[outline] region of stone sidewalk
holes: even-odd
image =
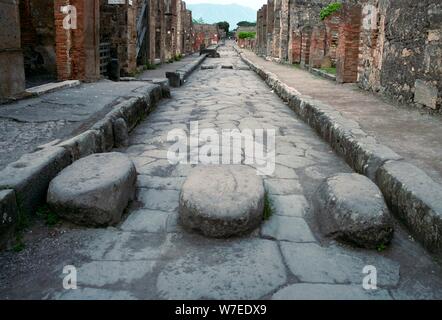
[[[198,53],[190,56],[185,57],[180,61],[160,65],[154,70],[145,71],[136,78],[140,81],[127,81],[115,82],[104,80],[94,83],[84,83],[77,87],[58,90],[35,98],[27,99],[7,104],[0,105],[0,154],[0,171],[8,164],[17,160],[24,154],[33,151],[37,146],[45,144],[55,139],[67,139],[86,130],[93,124],[100,119],[116,105],[140,93],[150,85],[144,80],[165,79],[165,72],[174,71],[192,62],[198,58]]]
[[[245,65],[231,47],[220,48],[221,59],[211,59],[204,68],[190,77],[186,85],[173,92],[173,99],[162,102],[152,114],[132,132],[129,148],[123,150],[135,163],[138,173],[137,199],[120,225],[105,230],[74,228],[64,224],[50,231],[50,236],[40,236],[36,231],[26,236],[35,238],[22,253],[0,252],[0,298],[49,299],[400,299],[442,299],[442,271],[439,265],[397,225],[392,245],[381,252],[357,249],[321,238],[311,217],[310,199],[324,177],[353,171],[325,142],[267,87],[265,83]],[[265,178],[265,185],[274,207],[274,215],[262,227],[243,237],[226,240],[209,239],[181,228],[177,221],[180,189],[192,166],[184,164],[172,165],[167,159],[167,152],[173,143],[166,140],[170,130],[181,128],[188,132],[190,121],[198,121],[200,128],[227,129],[276,129],[276,171]],[[63,268],[66,264],[77,267],[79,289],[67,291],[62,288]],[[376,266],[378,274],[378,289],[371,291],[362,290],[363,268],[368,265]]]
[[[351,84],[341,85],[314,75],[307,71],[291,66],[269,61],[257,56],[251,51],[243,50],[246,57],[253,62],[258,64],[278,76],[279,79],[302,94],[330,105],[349,119],[358,122],[364,131],[374,137],[381,143],[389,147],[409,162],[424,170],[431,178],[442,185],[442,116],[423,114],[418,109],[402,106],[397,106],[371,93],[362,90]]]

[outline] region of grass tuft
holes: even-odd
[[[269,220],[271,216],[272,216],[274,211],[273,204],[272,200],[271,200],[269,195],[267,191],[265,194],[264,203],[264,209],[263,220],[267,221],[268,220]]]
[[[319,69],[329,74],[336,75],[337,71],[336,72],[336,67],[331,67],[327,68],[323,67],[324,68]]]
[[[42,206],[37,209],[37,216],[38,216],[44,220],[46,225],[51,227],[56,225],[60,220],[57,214],[50,210],[48,206],[46,205]]]

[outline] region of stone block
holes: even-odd
[[[13,97],[20,94],[24,92],[25,88],[25,80],[24,67],[23,56],[21,52],[0,52],[0,101]]]
[[[113,122],[113,128],[115,145],[117,148],[126,147],[129,145],[129,137],[128,128],[124,119],[120,118]]]
[[[169,81],[169,85],[172,87],[180,87],[182,84],[182,82],[180,74],[176,72],[166,72],[166,77],[167,77]]]
[[[313,198],[314,214],[317,222],[321,231],[325,236],[351,243],[361,247],[374,249],[381,245],[388,244],[392,238],[393,232],[393,228],[388,209],[386,205],[381,192],[373,182],[364,176],[357,174],[339,174],[326,179],[317,190]]]
[[[95,154],[79,160],[65,169],[50,183],[47,198],[48,205],[60,216],[76,224],[95,227],[114,225],[120,222],[123,212],[130,200],[134,200],[137,174],[134,164],[125,154],[113,153]]]
[[[33,214],[39,205],[44,202],[46,195],[48,186],[50,182],[57,174],[71,163],[71,158],[69,152],[63,148],[59,147],[49,147],[32,153],[23,155],[18,161],[10,164],[0,172],[0,189],[11,189],[15,190],[18,205],[23,214]]]
[[[431,108],[433,109],[437,109],[438,107],[437,102],[438,104],[438,98],[439,92],[437,87],[433,85],[429,84],[422,80],[416,80],[415,83],[415,93],[414,100],[415,102]]]
[[[99,150],[100,145],[97,145],[98,138],[97,140],[96,132],[92,130],[88,130],[70,139],[58,144],[58,146],[66,149],[70,154],[73,162],[89,155],[93,154]]]
[[[13,234],[15,225],[18,219],[19,210],[17,205],[16,198],[14,190],[1,190],[0,193],[0,250],[7,247],[9,240]]]
[[[435,182],[424,172],[420,169],[404,161],[389,161],[382,166],[378,171],[376,177],[377,184],[382,191],[386,201],[392,211],[400,220],[404,222],[413,235],[422,242],[427,249],[433,252],[440,253],[442,248],[442,186]]]
[[[196,230],[209,237],[222,238],[243,234],[258,227],[263,218],[264,208],[264,197],[265,191],[262,178],[256,175],[256,171],[248,166],[236,165],[227,165],[225,166],[199,166],[192,170],[182,188],[179,205],[180,221],[187,228]]]
[[[103,151],[110,151],[114,146],[114,140],[113,123],[111,119],[111,118],[106,116],[105,118],[97,122],[92,128],[92,130],[98,131],[101,138],[100,140],[101,144],[100,144],[102,152]]]

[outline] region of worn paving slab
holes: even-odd
[[[74,228],[63,224],[45,232],[26,233],[27,247],[22,253],[0,252],[0,298],[69,299],[273,299],[442,299],[442,273],[440,267],[431,256],[408,236],[399,225],[395,225],[395,234],[391,246],[381,252],[355,249],[322,238],[310,218],[311,210],[310,201],[314,192],[324,178],[334,174],[351,172],[350,168],[304,123],[251,71],[246,68],[229,44],[220,48],[221,58],[210,59],[210,64],[217,65],[215,69],[199,70],[190,77],[186,85],[173,91],[173,99],[164,102],[132,133],[130,146],[124,152],[135,161],[138,170],[138,198],[128,210],[124,221],[117,227],[103,230]],[[174,143],[167,140],[167,134],[175,128],[189,128],[189,121],[199,121],[200,127],[217,129],[244,126],[276,128],[276,146],[278,158],[274,173],[264,177],[271,202],[275,207],[275,214],[258,229],[243,237],[226,240],[209,239],[183,229],[178,222],[177,206],[180,188],[192,168],[191,164],[170,164],[163,154]],[[67,291],[62,288],[63,268],[67,265],[77,266],[80,288],[76,291]],[[364,277],[363,268],[367,265],[376,266],[378,275],[378,290],[367,292],[361,287]],[[221,64],[232,65],[234,69],[220,69]]]

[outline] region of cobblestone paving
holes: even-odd
[[[0,139],[0,169],[4,168],[7,164],[16,160],[23,154],[33,150],[33,146],[38,146],[48,142],[55,138],[64,129],[67,124],[64,120],[44,122],[45,123],[25,122],[20,122],[9,119],[0,119],[0,135],[3,139]]]
[[[204,65],[212,65],[214,69],[206,68],[195,73],[184,87],[174,91],[172,99],[161,104],[131,135],[131,145],[124,151],[134,160],[139,174],[137,200],[129,210],[126,220],[116,228],[101,230],[68,229],[51,240],[26,250],[15,258],[4,254],[0,256],[0,263],[4,262],[5,271],[0,279],[0,298],[94,299],[293,299],[305,298],[328,299],[379,299],[442,298],[442,273],[435,261],[398,226],[392,245],[383,252],[358,250],[322,239],[316,231],[315,223],[310,218],[310,197],[323,178],[339,172],[351,172],[350,168],[305,124],[251,71],[242,63],[230,46],[220,48],[221,59],[207,59]],[[265,185],[274,206],[274,215],[261,228],[244,237],[225,240],[208,239],[184,230],[176,223],[180,189],[192,165],[171,165],[167,160],[167,151],[172,144],[166,140],[169,130],[180,128],[189,131],[189,121],[198,121],[200,128],[212,128],[219,130],[226,128],[276,128],[276,169],[273,175],[265,177]],[[68,264],[78,267],[79,290],[62,290],[63,266]],[[378,290],[367,291],[362,288],[363,268],[367,265],[376,266],[378,275]],[[223,64],[234,69],[222,69]],[[34,260],[41,263],[33,266]]]

